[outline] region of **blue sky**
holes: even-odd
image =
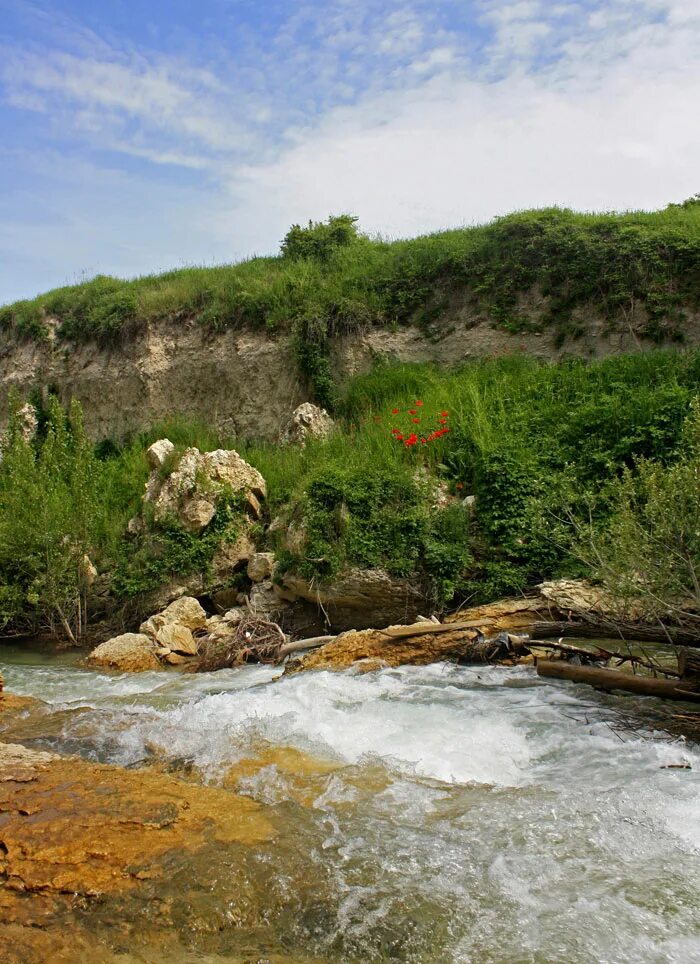
[[[102,272],[130,276],[192,263],[206,264],[275,251],[289,223],[343,211],[357,213],[364,229],[394,237],[481,221],[514,208],[556,203],[587,209],[653,208],[700,191],[700,0],[307,0],[278,0],[140,0],[0,0],[0,303]]]

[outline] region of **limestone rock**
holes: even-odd
[[[206,613],[196,598],[184,596],[169,604],[163,611],[152,616],[141,625],[140,631],[161,642],[161,631],[166,626],[178,625],[192,632],[206,628]]]
[[[266,486],[262,475],[233,450],[218,450],[202,453],[196,447],[187,449],[170,475],[164,480],[160,478],[159,470],[170,451],[167,446],[171,444],[167,439],[154,444],[149,451],[149,460],[153,467],[144,496],[144,503],[153,505],[154,518],[157,523],[172,515],[194,534],[201,532],[213,518],[220,498],[226,490],[244,494],[254,517],[260,514],[260,500],[266,497]]]
[[[198,651],[197,643],[190,629],[178,623],[167,623],[159,629],[157,635],[157,641],[162,647],[167,648],[171,651],[186,655],[196,655]]]
[[[299,663],[289,665],[287,672],[292,673],[300,670],[319,669],[334,671],[341,670],[353,665],[364,672],[407,664],[422,665],[447,660],[459,660],[467,651],[477,634],[474,630],[460,629],[433,634],[418,635],[399,639],[391,638],[376,629],[344,632],[331,642],[310,653]]]
[[[174,444],[168,439],[160,439],[152,444],[148,449],[146,453],[149,465],[152,470],[156,470],[162,467],[175,448]]]
[[[304,402],[295,409],[283,434],[283,441],[298,444],[302,446],[310,439],[324,439],[328,437],[335,427],[335,423],[326,410],[309,402]]]
[[[212,571],[215,579],[225,581],[228,577],[241,568],[255,553],[255,545],[245,529],[238,536],[234,542],[224,542],[217,550],[212,560]]]
[[[268,552],[254,553],[249,559],[247,567],[247,574],[251,581],[257,583],[267,579],[271,576],[275,563],[275,557],[274,553]]]
[[[251,611],[269,617],[289,608],[290,603],[282,599],[273,585],[272,581],[268,579],[254,584],[249,595],[249,599],[248,606]]]
[[[97,646],[89,655],[88,660],[94,665],[132,672],[138,672],[158,669],[160,665],[156,655],[156,645],[152,638],[142,633],[125,633],[109,640]]]
[[[352,569],[340,576],[328,586],[319,587],[289,570],[282,578],[281,588],[323,608],[333,628],[339,630],[362,628],[373,626],[380,628],[396,623],[412,622],[430,603],[422,589],[411,580],[395,577],[380,569],[372,570]]]

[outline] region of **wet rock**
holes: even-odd
[[[33,939],[36,928],[54,930],[59,937],[66,923],[66,915],[78,908],[84,913],[109,901],[124,914],[125,902],[133,899],[135,911],[167,886],[172,875],[182,874],[182,899],[188,901],[207,882],[205,868],[222,848],[251,848],[272,839],[274,831],[258,804],[231,791],[193,785],[161,773],[145,770],[125,770],[0,743],[0,931],[6,939],[10,925],[17,927],[16,936],[26,942],[14,957],[3,946],[2,959],[22,962],[112,960],[97,948],[95,957],[57,956],[42,956]]]
[[[138,672],[157,669],[161,666],[156,655],[156,645],[154,639],[142,633],[125,633],[109,640],[99,645],[89,654],[88,659],[93,665],[107,667],[123,671]]]
[[[335,427],[335,423],[326,410],[309,402],[304,402],[294,410],[287,426],[283,433],[283,441],[304,446],[308,439],[324,439],[328,437]]]
[[[281,589],[322,608],[332,628],[338,630],[365,628],[369,625],[380,628],[393,624],[412,621],[429,606],[426,594],[412,580],[393,577],[385,571],[379,569],[371,570],[353,569],[342,575],[328,586],[319,587],[293,572],[285,573],[281,581]]]
[[[247,565],[247,575],[252,582],[257,583],[270,578],[272,574],[275,563],[275,554],[270,552],[261,552],[252,554]]]
[[[293,673],[301,670],[318,669],[336,671],[355,665],[361,671],[368,671],[407,664],[422,665],[445,660],[459,660],[477,636],[477,631],[460,629],[433,634],[417,635],[401,639],[393,639],[375,628],[357,631],[349,631],[340,635],[333,641],[310,653],[297,663],[289,663],[286,673]]]

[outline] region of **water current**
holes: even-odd
[[[262,849],[256,859],[273,871],[265,918],[268,928],[283,930],[272,942],[287,961],[527,962],[700,962],[700,753],[696,745],[655,728],[652,701],[598,695],[588,688],[538,679],[531,668],[404,667],[365,674],[304,673],[273,681],[280,671],[258,666],[196,676],[169,672],[111,676],[23,650],[2,649],[0,662],[8,691],[38,697],[46,704],[0,738],[122,766],[142,767],[156,760],[215,786],[235,775],[235,789],[264,804],[285,833],[281,844]],[[250,943],[259,957],[244,957],[234,937],[220,931],[206,943],[188,942],[199,953],[191,960],[266,960],[260,944]],[[229,855],[223,854],[202,913],[222,916]],[[260,766],[236,771],[236,763],[258,757]],[[304,878],[303,892],[289,884]],[[667,768],[687,762],[693,769]]]

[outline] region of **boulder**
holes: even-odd
[[[218,450],[202,453],[196,448],[187,448],[168,478],[160,478],[160,469],[172,449],[168,449],[169,440],[163,439],[149,448],[149,461],[153,468],[143,499],[144,503],[152,505],[154,521],[159,522],[168,517],[176,517],[193,535],[201,532],[212,520],[221,497],[227,490],[244,496],[251,516],[258,518],[261,512],[260,502],[266,495],[266,486],[262,475],[233,450]]]
[[[413,621],[429,604],[426,594],[415,582],[408,579],[394,577],[382,569],[367,570],[353,569],[339,576],[332,584],[321,587],[290,571],[285,573],[281,581],[281,590],[318,605],[327,616],[330,626],[336,630],[358,629],[370,626],[380,628],[396,623]]]
[[[125,633],[109,640],[99,645],[89,654],[88,659],[93,665],[111,668],[123,671],[137,672],[160,669],[160,665],[156,653],[156,644],[151,637],[143,633]]]
[[[175,448],[174,444],[168,439],[160,439],[152,444],[147,450],[147,458],[151,470],[158,470],[165,464],[169,456],[174,452]]]
[[[284,442],[297,444],[303,447],[308,439],[324,439],[328,437],[335,427],[335,423],[326,410],[309,402],[305,402],[298,406],[291,415],[282,437]]]
[[[247,566],[247,574],[250,580],[255,583],[261,582],[271,577],[275,562],[275,557],[274,553],[268,552],[261,552],[259,553],[254,553],[249,559]]]
[[[248,608],[253,612],[268,617],[272,617],[289,608],[290,602],[282,598],[271,580],[267,579],[253,584],[248,599]]]
[[[197,600],[192,597],[185,596],[176,600],[160,613],[154,615],[141,624],[140,632],[148,637],[162,649],[186,655],[196,655],[198,648],[194,632],[206,629],[206,613]]]

